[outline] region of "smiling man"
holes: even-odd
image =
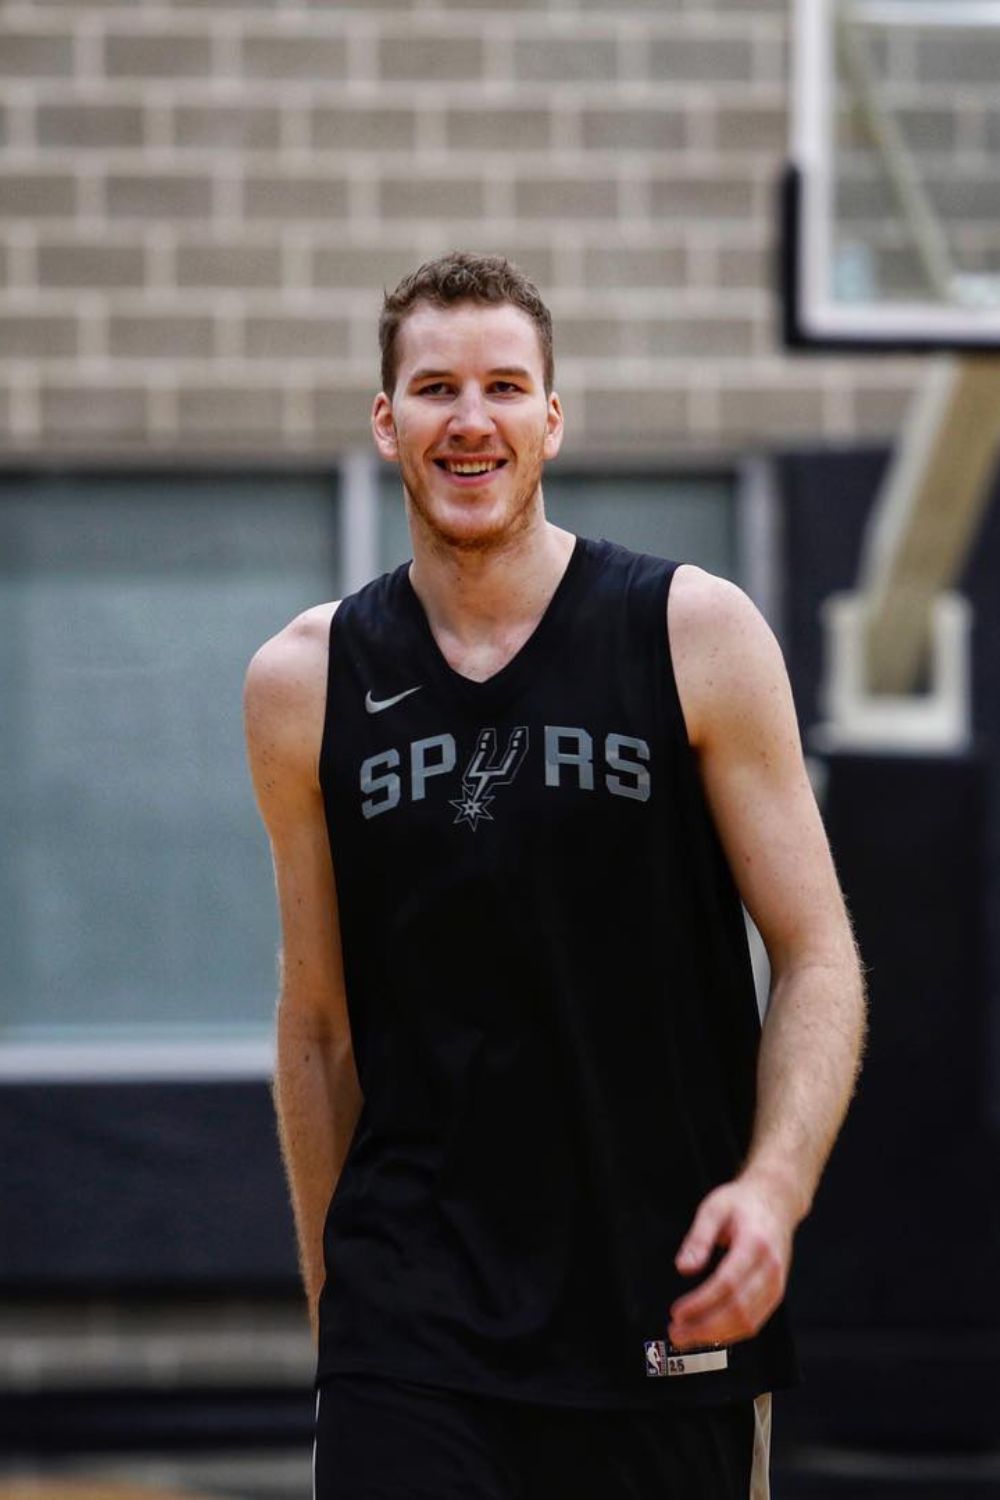
[[[371,418],[377,451],[400,469],[414,559],[338,603],[308,609],[255,655],[246,682],[249,763],[274,856],[283,945],[275,1099],[318,1358],[315,1487],[318,1500],[508,1500],[766,1497],[771,1392],[797,1378],[783,1304],[795,1230],[807,1212],[854,1087],[864,1032],[864,984],[851,928],[808,779],[782,655],[766,623],[739,588],[700,569],[572,535],[545,519],[541,475],[562,444],[563,414],[554,386],[551,319],[534,286],[503,258],[454,254],[419,268],[386,298],[381,322],[382,384]],[[740,898],[767,944],[773,984],[761,1032]]]

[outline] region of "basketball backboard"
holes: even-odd
[[[1000,350],[1000,4],[995,0],[795,0],[790,159],[784,186],[783,215],[784,332],[787,345],[798,348]]]

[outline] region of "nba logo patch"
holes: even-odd
[[[645,1340],[644,1345],[647,1377],[677,1377],[728,1369],[728,1350],[724,1345],[713,1344],[682,1350],[663,1340]]]

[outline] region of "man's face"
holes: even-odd
[[[512,304],[486,305],[469,302],[443,308],[424,303],[416,306],[398,330],[397,382],[391,399],[383,392],[376,399],[372,419],[376,445],[382,457],[398,462],[409,505],[418,523],[440,543],[467,551],[487,551],[505,543],[540,513],[542,467],[559,452],[563,420],[558,396],[545,394],[543,361],[537,329],[528,315]]]

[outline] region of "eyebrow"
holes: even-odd
[[[497,367],[488,372],[489,377],[514,377],[529,381],[533,379],[531,372],[522,367]],[[415,372],[411,378],[410,384],[430,379],[451,378],[453,371],[424,368]]]

